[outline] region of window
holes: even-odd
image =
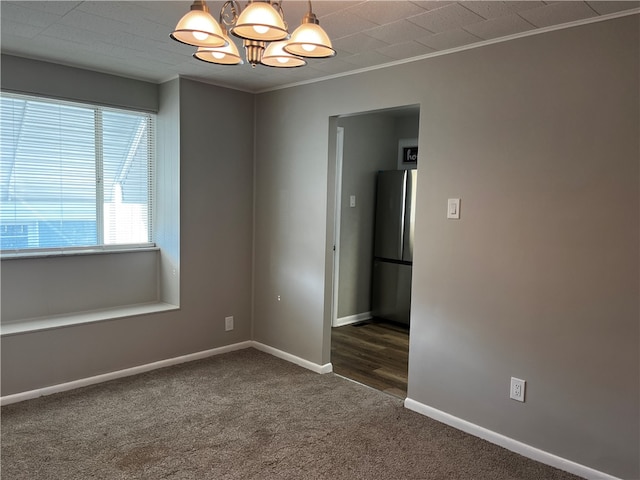
[[[152,241],[151,231],[154,153],[154,115],[150,114],[13,94],[3,93],[0,97],[0,246],[3,253],[30,251],[37,249],[56,249],[124,245],[149,245]]]

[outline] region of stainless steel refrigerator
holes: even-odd
[[[397,171],[379,171],[377,177],[373,268],[372,283],[372,315],[377,318],[381,318],[409,325],[415,213],[416,180],[417,176],[416,170],[399,170]]]

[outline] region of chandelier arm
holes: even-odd
[[[203,11],[209,13],[209,8],[205,0],[194,0],[193,4],[191,5],[190,10],[198,10]]]
[[[270,0],[269,2],[274,9],[279,13],[280,13],[281,17],[284,17],[284,13],[282,7],[282,1],[274,0]]]
[[[308,11],[303,18],[302,23],[306,23],[319,24],[319,22],[316,15],[313,13],[311,0],[308,0]]]
[[[242,9],[238,1],[234,0],[227,0],[223,5],[221,9],[219,18],[219,22],[229,27],[235,24]],[[228,9],[230,9],[231,15],[229,14]]]
[[[282,0],[278,1],[279,0],[272,1],[274,0],[270,0],[270,3],[273,8],[279,13],[284,23],[286,29],[288,29],[288,25],[284,16],[284,11],[282,7]]]

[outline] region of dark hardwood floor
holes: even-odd
[[[333,365],[333,371],[337,374],[402,398],[406,398],[407,386],[409,335],[408,327],[381,320],[374,319],[356,324],[332,328],[331,360]]]

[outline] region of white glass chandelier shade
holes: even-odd
[[[227,40],[223,36],[222,29],[218,23],[209,13],[206,4],[196,1],[192,6],[190,11],[182,17],[176,26],[174,32],[170,35],[173,39],[186,44],[199,47],[222,47],[228,44]]]
[[[290,39],[284,49],[287,52],[294,55],[313,58],[326,58],[335,56],[337,52],[333,49],[331,41],[326,33],[318,24],[315,15],[311,14],[311,16],[307,15],[300,26],[293,32]],[[307,19],[311,19],[310,23]]]
[[[261,61],[262,64],[267,66],[281,68],[291,68],[303,66],[307,63],[303,58],[292,55],[283,50],[283,46],[287,43],[286,41],[272,42],[268,45],[263,54]]]
[[[198,50],[192,55],[197,59],[205,62],[223,65],[239,65],[244,63],[234,42],[229,38],[223,29],[223,36],[228,42],[227,46],[215,48],[205,47],[199,47]]]
[[[235,25],[231,29],[232,34],[244,39],[270,42],[275,41],[282,40],[288,37],[288,31],[281,16],[278,12],[271,4],[257,1],[249,4],[242,12],[239,16]]]

